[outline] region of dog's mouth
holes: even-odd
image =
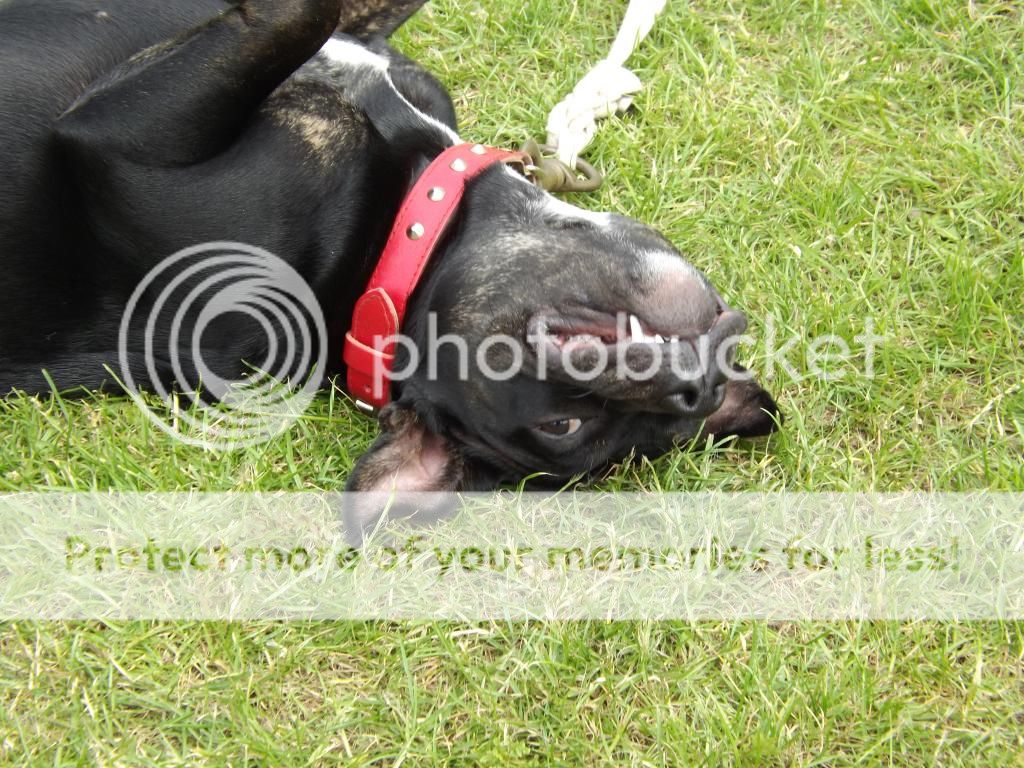
[[[532,318],[528,327],[528,339],[542,341],[551,349],[564,353],[582,352],[596,347],[627,348],[635,345],[696,344],[701,337],[707,335],[715,346],[728,337],[741,335],[746,328],[747,321],[744,315],[719,302],[714,318],[709,327],[703,329],[658,327],[652,322],[633,312],[622,311],[612,314],[583,309],[569,313],[540,312]]]
[[[538,314],[531,320],[530,343],[536,345],[538,371],[565,383],[584,387],[592,394],[629,404],[632,408],[700,419],[720,407],[725,397],[727,372],[734,368],[735,347],[747,326],[746,316],[722,304],[717,311],[708,313],[701,327],[658,327],[635,312],[620,312],[614,315],[584,310],[578,313]]]

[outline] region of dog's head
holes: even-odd
[[[436,264],[414,294],[396,364],[395,400],[380,413],[382,434],[354,469],[348,490],[383,491],[485,490],[541,472],[556,483],[599,470],[630,454],[659,455],[678,443],[704,434],[747,436],[765,435],[773,429],[778,411],[773,399],[732,359],[732,351],[746,326],[744,315],[728,307],[703,274],[693,267],[656,231],[627,217],[587,212],[556,200],[504,167],[494,167],[470,183],[455,230],[435,256]]]

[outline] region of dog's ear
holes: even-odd
[[[374,38],[388,38],[417,11],[428,0],[358,0],[360,1],[343,4],[338,31],[352,36],[365,42]]]
[[[454,491],[459,488],[464,476],[464,462],[446,439],[432,432],[412,408],[397,402],[385,406],[380,413],[379,420],[382,432],[367,452],[356,463],[346,487],[349,492],[417,493]]]
[[[706,419],[701,436],[714,435],[719,438],[734,437],[753,437],[771,434],[783,420],[780,410],[770,394],[752,379],[728,380],[726,387],[726,395],[722,405]],[[743,368],[737,366],[738,372],[746,372]]]
[[[379,419],[382,433],[356,464],[346,486],[346,494],[341,509],[345,536],[352,545],[359,546],[387,508],[391,517],[416,517],[419,522],[430,522],[455,512],[452,492],[461,489],[465,474],[465,465],[461,457],[446,439],[431,431],[411,407],[398,403],[391,403],[381,410]]]

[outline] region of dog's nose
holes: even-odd
[[[725,378],[722,376],[711,382],[703,381],[681,383],[673,393],[665,397],[659,405],[659,409],[674,415],[695,418],[702,418],[716,411],[723,404],[726,394]]]
[[[733,356],[737,339],[746,329],[747,321],[743,314],[727,308],[715,292],[715,318],[696,342],[697,353],[697,368],[685,371],[686,375],[676,374],[659,404],[659,409],[672,414],[692,418],[704,418],[720,408],[726,396],[726,384],[729,372],[733,369]]]

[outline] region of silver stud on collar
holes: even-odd
[[[487,152],[484,146],[480,144],[476,144],[471,148],[471,152],[478,155],[483,155]]]
[[[427,195],[430,201],[438,202],[444,199],[446,193],[444,189],[440,187],[433,187],[428,191]]]
[[[460,158],[456,158],[450,165],[451,169],[457,172],[464,172],[467,168],[466,162]]]
[[[417,222],[411,225],[407,230],[407,235],[410,240],[419,240],[425,233],[425,228],[423,224]]]

